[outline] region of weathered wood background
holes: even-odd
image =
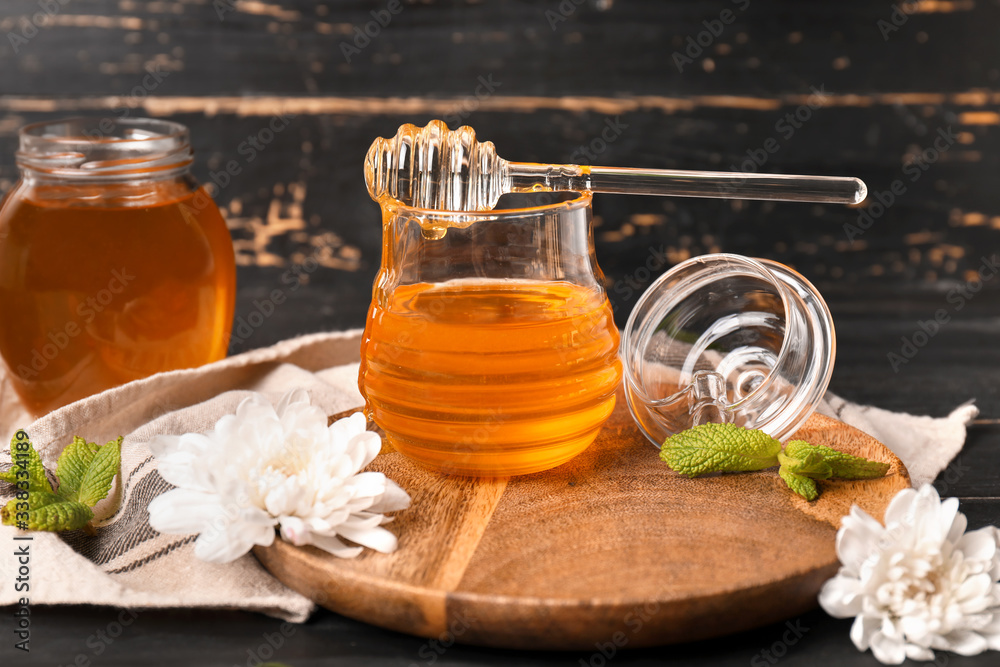
[[[720,250],[772,258],[796,266],[830,298],[841,332],[841,377],[876,363],[897,383],[886,357],[917,324],[943,307],[958,320],[975,312],[988,320],[1000,300],[1000,279],[993,279],[958,312],[947,294],[975,277],[984,257],[1000,250],[1000,53],[998,0],[921,0],[901,4],[847,0],[793,3],[758,0],[498,2],[309,2],[302,0],[183,0],[172,2],[121,0],[5,0],[0,9],[0,186],[6,189],[16,176],[13,160],[17,127],[32,121],[78,114],[104,113],[171,117],[190,126],[197,153],[196,175],[207,182],[233,160],[240,174],[219,182],[216,195],[229,220],[240,263],[238,316],[250,315],[274,288],[286,290],[289,300],[233,351],[264,345],[295,333],[361,326],[379,259],[380,215],[364,189],[361,158],[373,137],[392,134],[399,124],[439,118],[471,124],[508,159],[680,168],[740,169],[755,154],[763,171],[858,175],[876,192],[904,191],[890,206],[858,208],[801,204],[603,196],[596,200],[598,253],[621,324],[640,290],[667,266],[691,255]],[[949,336],[961,336],[959,369],[978,370],[984,332],[953,325]],[[248,148],[247,137],[260,134],[278,115],[288,121],[260,150]],[[930,373],[929,351],[905,368],[909,387]],[[287,271],[300,272],[309,283],[292,292]],[[866,399],[868,383],[846,383],[853,396]],[[880,317],[888,328],[872,340],[866,331]],[[867,230],[850,230],[867,211],[873,221]],[[309,257],[322,267],[308,274],[299,270]],[[995,391],[986,381],[978,393]]]

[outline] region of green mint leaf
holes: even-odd
[[[815,500],[818,496],[818,491],[816,483],[812,478],[791,472],[783,465],[779,470],[779,475],[785,482],[790,489],[804,498],[809,501]]]
[[[13,463],[10,469],[0,472],[0,480],[16,485],[27,482],[27,491],[38,491],[53,493],[52,487],[46,475],[45,469],[39,455],[33,446],[25,431],[19,430],[11,439],[11,454]]]
[[[120,437],[116,440],[109,442],[98,449],[85,473],[80,485],[77,500],[89,507],[93,507],[107,496],[111,488],[113,480],[119,469],[120,463],[120,449],[124,437]]]
[[[816,479],[829,479],[832,474],[831,466],[825,461],[823,455],[816,451],[808,450],[800,452],[798,456],[790,456],[787,445],[785,450],[777,455],[781,467],[790,473]]]
[[[54,493],[39,491],[28,493],[26,500],[12,499],[0,512],[3,525],[15,525],[22,529],[45,531],[58,531],[79,529],[84,528],[93,517],[93,511],[82,503],[65,499]]]
[[[58,460],[56,473],[59,483],[57,494],[61,497],[68,500],[78,500],[81,486],[88,470],[99,448],[96,443],[89,443],[84,439],[78,436],[74,436],[72,443],[64,449]]]
[[[777,457],[781,449],[781,443],[761,431],[742,428],[733,424],[708,423],[694,427],[668,438],[661,449],[660,457],[675,471],[690,477],[716,472],[739,472],[760,470],[778,465]]]
[[[873,479],[883,477],[888,472],[890,464],[872,461],[842,452],[823,445],[812,445],[803,441],[791,441],[786,446],[785,451],[787,455],[799,458],[810,452],[820,455],[825,463],[831,468],[832,477],[849,480]]]

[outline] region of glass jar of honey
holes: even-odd
[[[590,194],[506,195],[495,210],[473,212],[416,209],[387,197],[380,201],[383,214],[383,253],[362,345],[359,386],[366,400],[366,415],[380,426],[395,449],[419,463],[445,473],[482,476],[506,476],[546,470],[566,462],[589,446],[613,409],[622,370],[617,355],[619,338],[594,252]],[[550,203],[532,206],[539,196],[550,197]]]
[[[95,118],[39,123],[22,128],[16,158],[21,178],[0,203],[0,352],[13,385],[28,409],[38,414],[117,385],[162,371],[198,366],[225,357],[233,315],[235,288],[234,252],[226,224],[208,193],[188,173],[194,156],[185,126],[161,120]]]

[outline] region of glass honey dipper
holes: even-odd
[[[369,193],[376,201],[388,196],[415,208],[460,211],[492,210],[502,195],[508,193],[566,191],[694,197],[858,204],[866,198],[867,187],[859,178],[793,175],[543,164],[508,161],[498,156],[493,142],[478,142],[473,128],[466,126],[451,131],[441,120],[434,120],[422,128],[409,124],[402,125],[392,139],[376,138],[365,157],[365,177]]]

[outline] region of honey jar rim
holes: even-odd
[[[591,207],[593,196],[590,191],[564,191],[577,196],[562,201],[534,206],[470,211],[426,208],[415,207],[389,196],[382,197],[377,201],[384,210],[398,216],[420,219],[433,219],[439,222],[448,221],[452,224],[464,227],[478,221],[494,220],[529,216],[558,211],[570,211]],[[540,191],[514,194],[557,194]]]
[[[32,123],[19,128],[19,147],[15,155],[16,162],[21,169],[35,174],[63,178],[95,180],[117,180],[141,177],[170,176],[186,172],[193,160],[188,127],[174,121],[139,117],[127,118],[104,116],[79,116]],[[131,131],[133,136],[119,136]]]

